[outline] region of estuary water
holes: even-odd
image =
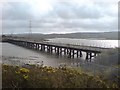
[[[48,39],[50,42],[62,44],[70,44],[77,45],[90,46],[96,47],[109,48],[114,48],[119,47],[118,40],[102,40],[88,39],[79,39],[65,38],[56,38],[52,39]]]
[[[82,62],[86,61],[84,60],[85,56],[85,53],[83,53],[83,57],[76,59],[78,58],[74,59],[71,59],[66,56],[58,56],[54,54],[50,54],[46,52],[36,51],[28,49],[18,46],[8,43],[0,43],[0,47],[1,45],[2,47],[0,51],[2,51],[2,56],[1,54],[0,58],[2,61],[2,63],[16,65],[29,64],[27,63],[34,64],[39,64],[41,65],[42,63],[47,66],[51,66],[55,67],[61,64],[71,65],[74,64],[78,63],[82,61]],[[55,38],[53,39],[49,39],[49,42],[58,43],[71,44],[78,45],[93,46],[97,47],[112,48],[119,47],[118,44],[118,40],[94,40],[80,39],[76,39],[60,38]]]

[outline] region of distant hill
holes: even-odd
[[[62,34],[49,34],[44,36],[47,38],[55,38],[53,37],[62,38],[77,38],[86,39],[90,38],[99,39],[118,39],[118,32],[105,32],[103,33],[76,33]]]
[[[38,39],[43,38],[70,38],[85,39],[89,39],[87,38],[91,39],[89,38],[96,39],[111,39],[115,40],[119,39],[120,40],[120,38],[118,36],[118,34],[120,34],[120,32],[118,33],[119,32],[107,32],[93,33],[89,33],[77,32],[79,33],[74,33],[60,34],[32,34],[31,37],[32,38]],[[16,34],[13,36],[23,37],[27,37],[25,38],[29,37],[29,34]]]

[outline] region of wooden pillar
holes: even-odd
[[[67,54],[69,54],[69,49],[67,47]]]
[[[43,51],[43,45],[41,43],[41,51]]]
[[[36,44],[36,50],[39,50],[39,44]]]
[[[74,53],[75,55],[74,50],[72,50],[72,55],[73,53],[72,57],[74,58]]]
[[[51,54],[53,49],[51,45],[50,47],[50,52]]]
[[[47,49],[49,53],[50,51],[50,46],[47,46]]]
[[[86,60],[90,59],[89,58],[89,54],[90,53],[86,52]]]
[[[31,43],[31,48],[34,49],[34,45],[35,44]]]
[[[94,52],[94,57],[97,56],[96,52],[95,54]]]
[[[55,50],[55,54],[57,50],[56,51],[56,47],[54,48]]]
[[[32,49],[34,49],[34,43],[32,43]]]
[[[56,50],[55,54],[56,52],[57,54],[57,47],[55,48]]]
[[[42,51],[44,51],[44,45],[40,46],[42,47]]]
[[[36,44],[34,45],[36,50],[37,50],[38,46],[38,44]]]
[[[60,55],[62,55],[62,48],[60,48]]]
[[[37,49],[37,44],[34,44],[34,49],[38,50]]]
[[[80,57],[82,57],[82,51],[80,51]]]
[[[43,51],[45,51],[45,45],[43,45]]]
[[[53,49],[52,45],[51,48],[51,54],[53,50]]]
[[[59,47],[57,47],[57,55],[59,55]]]
[[[69,58],[71,58],[71,49],[69,49]]]
[[[45,50],[45,44],[43,48],[44,48],[44,52]]]
[[[48,44],[47,46],[47,49],[46,49],[48,53]]]
[[[92,56],[92,52],[89,53],[90,57],[90,61],[91,63]]]
[[[76,53],[77,55],[77,59],[79,55],[78,54],[78,49]]]
[[[30,43],[30,47],[32,50],[32,43]]]
[[[64,48],[64,55],[66,55],[66,48]]]
[[[38,46],[37,42],[34,46],[34,47],[37,51],[38,48]]]
[[[51,46],[49,46],[49,53],[51,53]]]
[[[41,45],[37,44],[37,50],[39,50],[40,46]]]

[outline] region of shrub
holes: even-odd
[[[4,65],[2,65],[2,70],[3,80],[2,82],[3,88],[35,88],[111,88],[112,87],[116,88],[117,86],[115,83],[113,86],[108,84],[98,76],[94,76],[87,74],[84,72],[79,72],[76,70],[72,68],[66,68],[68,67],[62,68],[45,67],[35,67],[37,66],[30,68],[24,68],[12,66]]]

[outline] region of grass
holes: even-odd
[[[109,83],[98,76],[93,76],[86,73],[82,71],[78,71],[73,68],[62,67],[56,68],[44,66],[40,67],[34,65],[27,67],[12,66],[8,65],[2,65],[2,83],[3,88],[116,88],[118,87],[117,84],[114,83],[110,84]]]

